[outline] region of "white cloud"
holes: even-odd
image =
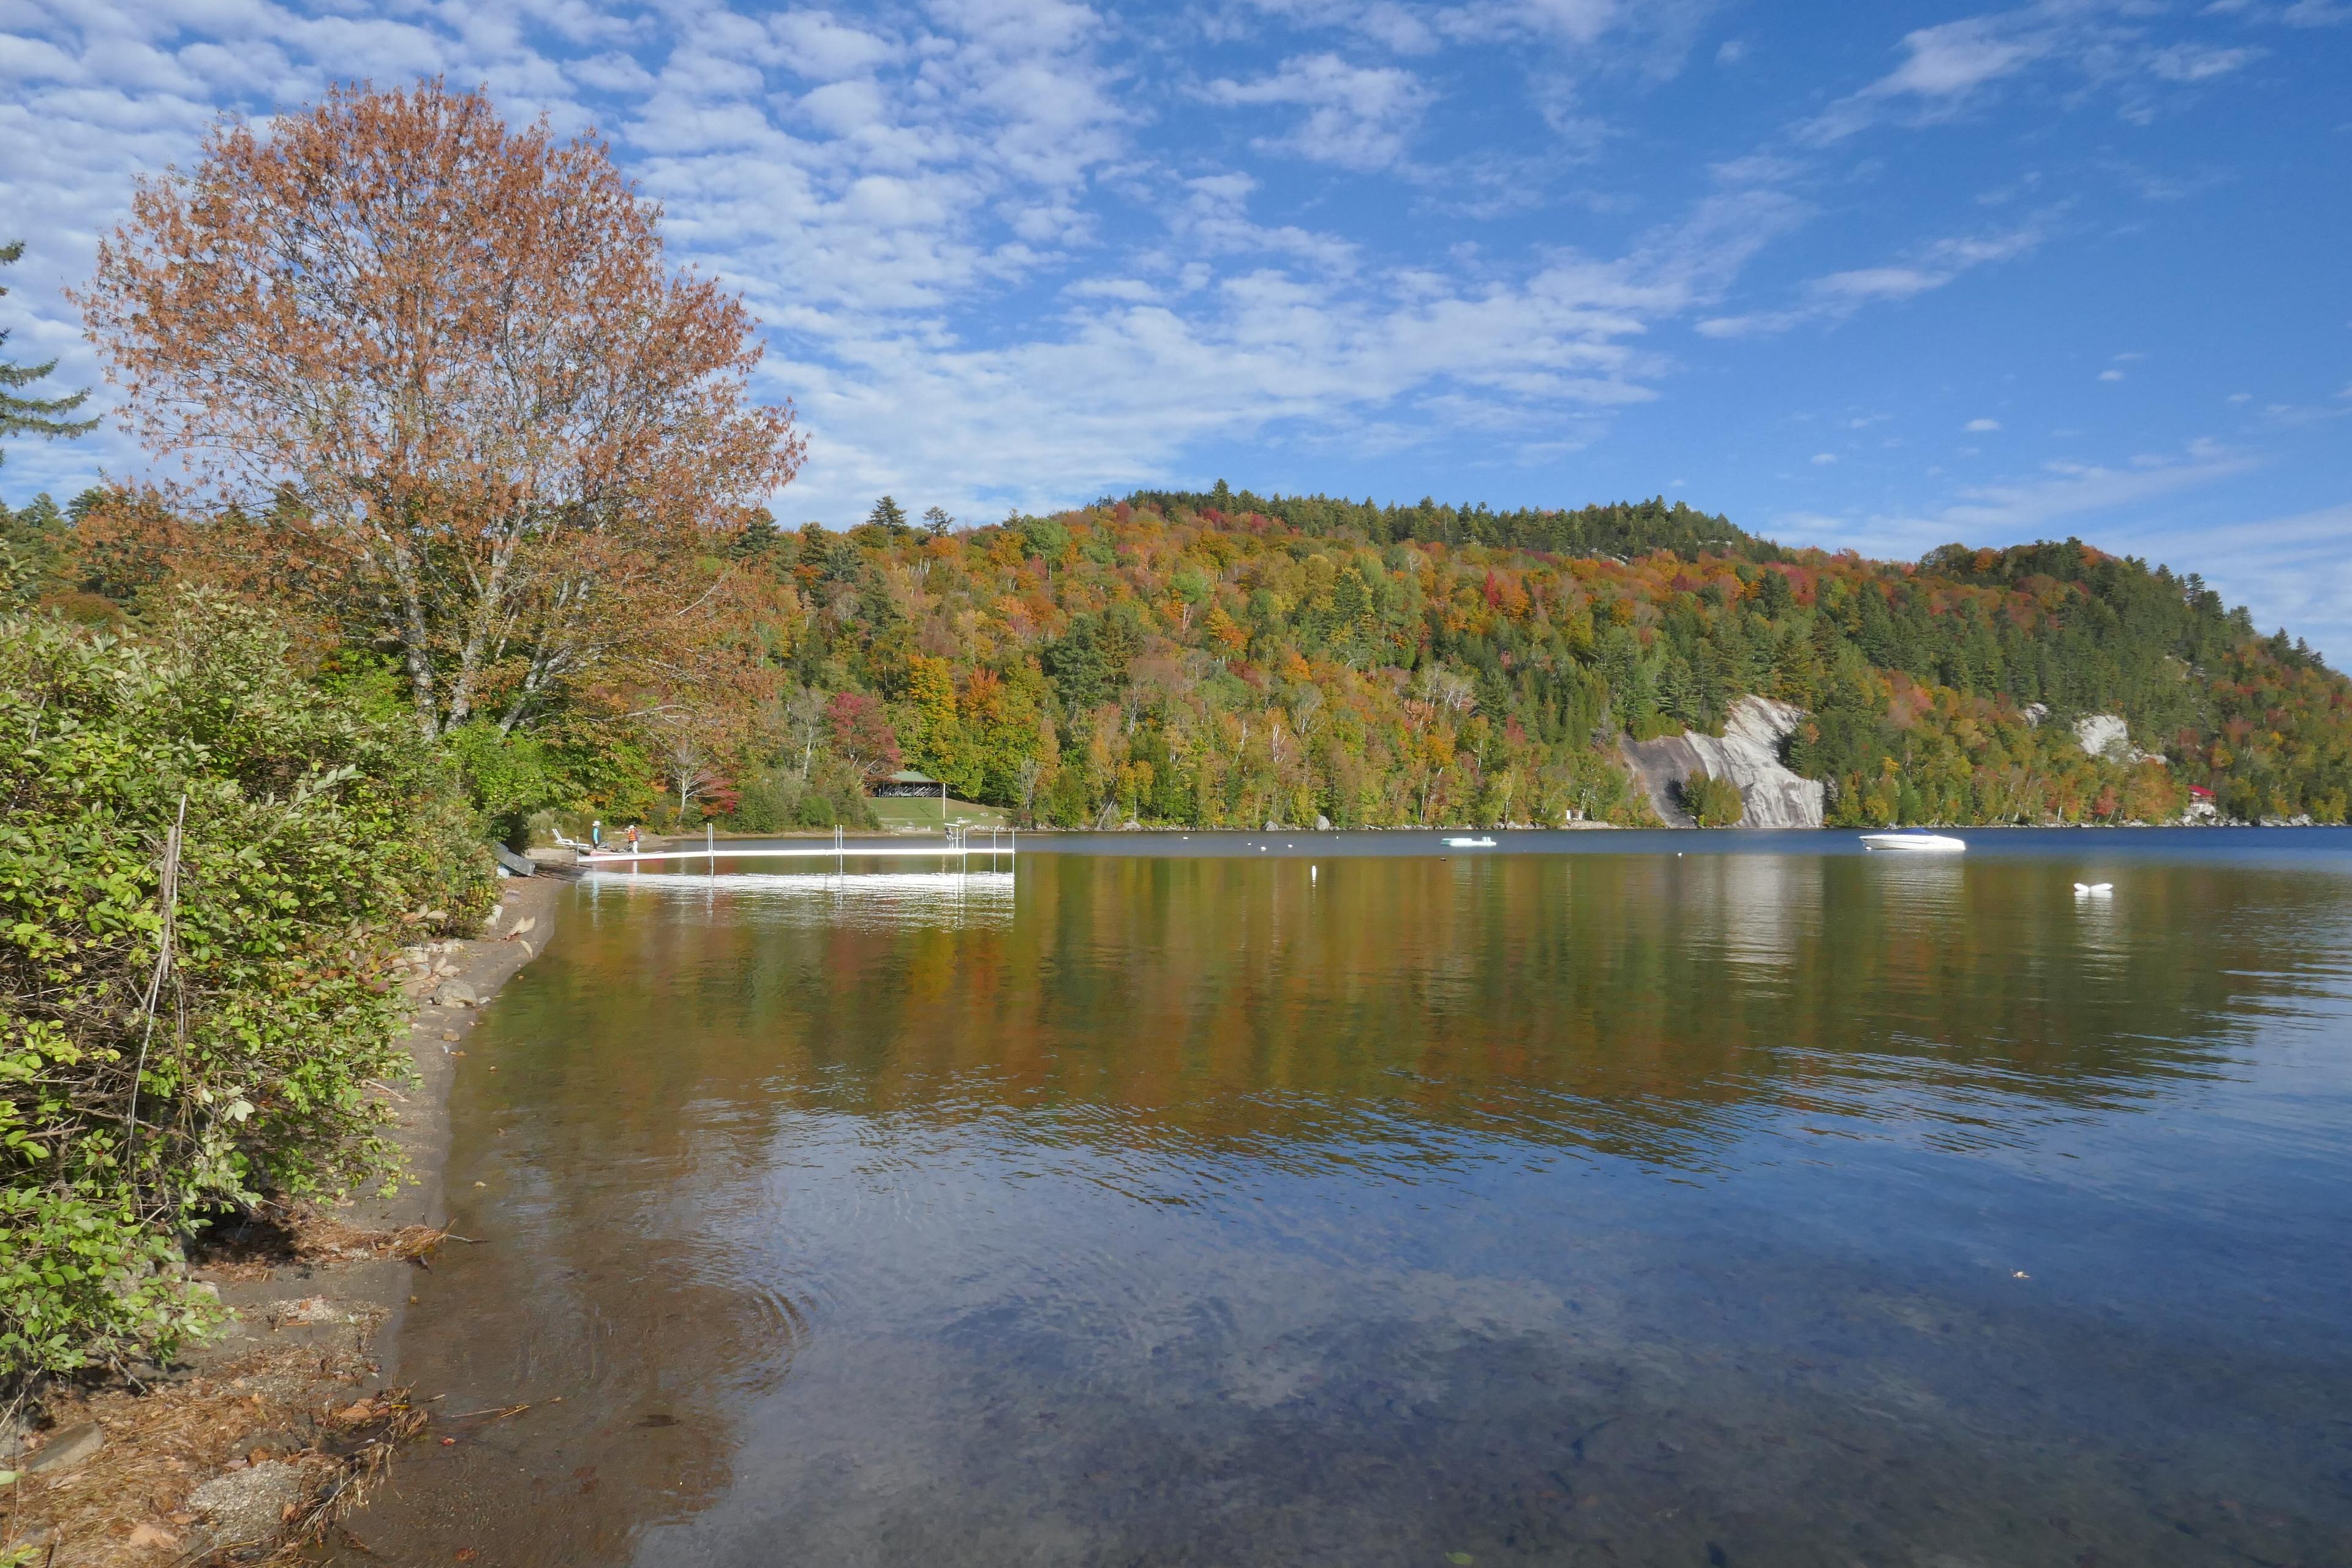
[[[2203,81],[2233,72],[2263,57],[2263,49],[2244,47],[2223,48],[2185,43],[2157,50],[2150,58],[2150,68],[2157,76],[2170,81],[2188,83]]]
[[[1286,255],[1331,271],[1345,271],[1353,268],[1358,247],[1346,240],[1295,226],[1262,226],[1250,219],[1247,206],[1258,183],[1246,174],[1200,176],[1183,183],[1181,198],[1167,204],[1167,218],[1172,229],[1194,253],[1211,255]]]
[[[2012,31],[2006,17],[1978,17],[1917,30],[1904,38],[1907,58],[1873,89],[1881,96],[1913,94],[1929,98],[1954,98],[2016,70],[2046,54],[2053,41],[2047,33]]]
[[[1825,466],[1833,465],[1839,460],[1834,454],[1823,452],[1813,455],[1810,460],[1813,466]]]
[[[835,21],[829,12],[786,12],[771,19],[767,25],[782,50],[782,64],[801,77],[820,81],[843,80],[877,68],[897,53],[892,45],[876,35]]]
[[[1990,418],[1979,417],[1969,421],[1962,427],[1965,431],[1972,433],[1987,433],[1998,431],[2002,428],[2000,422]]]
[[[1268,16],[1295,27],[1342,31],[1376,43],[1398,55],[1429,54],[1443,47],[1439,28],[1455,19],[1391,0],[1362,4],[1356,0],[1248,0],[1248,10]],[[1213,42],[1227,43],[1256,38],[1257,26],[1240,7],[1202,15],[1197,23]]]
[[[2122,382],[2125,378],[2125,372],[2114,369],[2108,369],[2099,372],[2097,379],[2102,382],[2110,383]]]
[[[1892,107],[1902,106],[1931,115],[1948,113],[1981,88],[2016,73],[2049,56],[2061,46],[2059,32],[2038,25],[2032,10],[1958,20],[1914,31],[1901,41],[1906,57],[1888,74],[1835,104],[1801,129],[1804,140],[1824,143],[1843,140],[1866,128]]]
[[[2043,0],[2014,9],[1968,17],[1916,30],[1903,37],[1903,58],[1881,78],[1836,101],[1797,129],[1800,139],[1821,146],[1841,142],[1890,117],[1907,123],[1933,123],[1966,112],[2002,85],[2042,68],[2070,69],[2085,87],[2112,89],[2123,117],[2142,123],[2156,114],[2159,89],[2200,84],[2231,74],[2263,58],[2266,51],[2252,46],[2222,47],[2194,41],[2158,45],[2148,40],[2146,18],[2154,8],[2064,0]],[[2331,0],[2300,0],[2303,5],[2320,5]]]
[[[1286,148],[1312,160],[1360,170],[1382,169],[1398,162],[1432,97],[1412,72],[1394,67],[1360,68],[1328,53],[1288,59],[1271,76],[1246,82],[1223,79],[1208,83],[1202,92],[1210,101],[1227,106],[1296,106],[1307,110],[1301,121],[1285,136],[1259,138],[1259,145]]]
[[[2026,255],[2041,244],[2047,234],[2046,217],[2011,230],[1979,236],[1948,237],[1920,247],[1906,263],[1846,270],[1820,277],[1806,286],[1801,302],[1783,309],[1701,320],[1695,330],[1710,338],[1737,338],[1777,333],[1811,321],[1843,320],[1867,304],[1904,300],[1944,287],[1975,268]]]
[[[2143,504],[2250,471],[2261,461],[2256,456],[2198,441],[2172,458],[2117,467],[2081,462],[2052,462],[2033,473],[2007,482],[1965,488],[1944,506],[1922,511],[1881,513],[1861,520],[1807,519],[1806,533],[1813,539],[1892,555],[1908,555],[1944,542],[2001,544],[2047,537],[2084,517]]]
[[[2301,27],[2334,26],[2352,23],[2352,5],[2342,4],[2342,0],[2296,0],[2282,15],[2282,20],[2291,26]]]

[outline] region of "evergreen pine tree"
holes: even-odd
[[[77,410],[89,395],[87,389],[63,397],[47,399],[16,395],[14,389],[26,387],[48,375],[56,368],[56,360],[35,365],[21,365],[0,356],[0,442],[13,437],[36,435],[49,438],[79,437],[96,427],[97,419],[77,421],[62,417]],[[0,247],[0,267],[15,263],[23,254],[24,247],[20,241]],[[0,329],[0,349],[4,349],[8,332]],[[5,461],[5,449],[0,449],[0,461]],[[0,285],[0,297],[8,291]]]
[[[729,547],[729,554],[736,560],[763,554],[779,543],[782,537],[771,514],[765,508],[755,509]]]
[[[868,523],[881,526],[894,535],[900,535],[910,531],[904,510],[889,495],[885,495],[876,504],[866,519]]]
[[[944,537],[952,526],[954,520],[943,508],[935,505],[926,510],[923,519],[927,531],[935,537]]]

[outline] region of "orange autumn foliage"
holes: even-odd
[[[430,736],[479,716],[509,729],[588,683],[661,683],[694,673],[725,573],[689,570],[716,552],[712,537],[794,474],[803,452],[790,407],[758,405],[748,384],[761,353],[742,302],[703,278],[666,266],[656,206],[636,195],[593,136],[558,142],[543,124],[510,129],[485,98],[427,81],[405,92],[348,87],[262,131],[227,122],[207,136],[194,168],[140,182],[129,221],[100,247],[95,279],[76,299],[126,398],[125,423],[152,452],[185,468],[173,504],[123,504],[106,523],[117,540],[177,513],[163,543],[182,567],[303,599],[343,633],[397,651],[422,729]]]

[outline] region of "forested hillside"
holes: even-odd
[[[857,782],[908,764],[1036,824],[1364,825],[1653,820],[1616,742],[1721,728],[1728,706],[1749,692],[1786,700],[1809,715],[1786,747],[1789,766],[1828,784],[1828,820],[1843,825],[2179,820],[2201,791],[2230,818],[2344,820],[2352,786],[2352,688],[2301,644],[2263,636],[2199,581],[2070,541],[1996,551],[1947,547],[1915,565],[1780,548],[1706,514],[1659,500],[1549,512],[1255,496],[1154,493],[966,531],[909,523],[893,502],[848,531],[744,524],[703,571],[731,583],[732,629],[703,656],[751,663],[678,704],[583,689],[508,733],[479,724],[451,733],[486,808],[517,825],[535,807],[761,828],[862,818]],[[98,551],[46,506],[16,513],[6,528],[23,595],[134,607],[119,531]],[[2072,721],[2094,713],[2125,718],[2130,743],[2086,755]]]
[[[1719,728],[1728,704],[1749,692],[1782,698],[1811,714],[1789,748],[1796,771],[1830,782],[1830,819],[1845,824],[2177,819],[2201,785],[2233,816],[2343,818],[2352,771],[2347,684],[2302,647],[2263,637],[2200,583],[2071,542],[2000,551],[1944,550],[1917,566],[1779,549],[1710,516],[1659,501],[1551,512],[1148,493],[1056,517],[929,536],[885,519],[845,532],[748,531],[737,551],[796,599],[786,662],[802,686],[871,692],[884,702],[906,759],[969,795],[1014,805],[1046,822],[1287,823],[1555,822],[1570,810],[1626,822],[1647,814],[1618,767],[1613,737]],[[2119,713],[2151,761],[2085,755],[2068,721],[2087,713]]]

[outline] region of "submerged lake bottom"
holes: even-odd
[[[400,1329],[398,1373],[444,1415],[351,1527],[375,1562],[501,1564],[1550,1563],[2047,1565],[2352,1563],[2352,834],[2248,831],[1974,835],[1966,856],[1865,856],[1840,835],[1499,835],[1496,851],[1307,835],[1030,842],[996,870],[598,875],[568,890],[554,944],[485,1013],[458,1072],[447,1182],[454,1230]]]

